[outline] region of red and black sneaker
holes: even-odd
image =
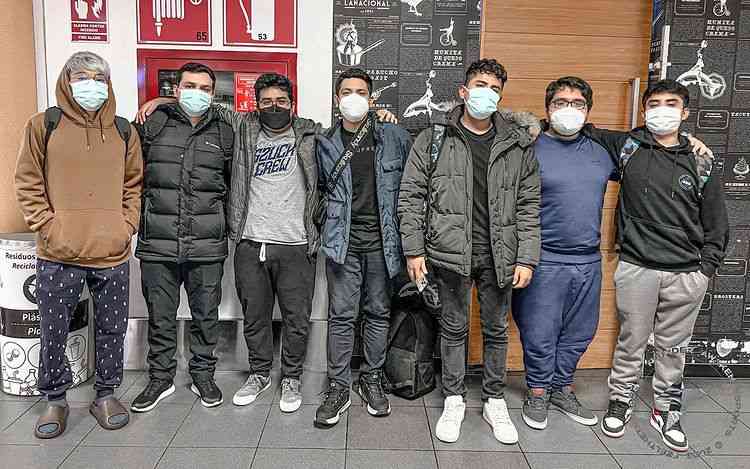
[[[651,426],[659,432],[665,445],[676,452],[688,452],[688,439],[681,427],[680,422],[681,413],[679,405],[673,404],[668,411],[662,411],[655,409],[652,410],[650,421]]]

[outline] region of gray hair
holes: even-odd
[[[85,71],[91,71],[104,74],[109,80],[110,76],[110,67],[106,60],[100,56],[92,52],[86,51],[82,51],[73,54],[67,61],[64,66],[64,70],[69,78],[74,73]]]

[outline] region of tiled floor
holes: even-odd
[[[750,468],[750,380],[731,385],[721,380],[689,380],[684,423],[694,449],[704,453],[689,456],[659,455],[663,448],[655,432],[647,423],[651,393],[646,385],[640,392],[641,398],[625,437],[616,440],[604,437],[599,429],[577,425],[562,414],[551,411],[547,431],[530,430],[519,416],[524,387],[522,374],[509,374],[507,399],[521,439],[517,445],[505,446],[495,441],[482,418],[478,376],[469,376],[468,406],[460,441],[450,445],[439,442],[433,435],[443,399],[437,391],[413,402],[392,398],[393,412],[389,418],[377,419],[368,416],[357,397],[350,411],[335,428],[323,430],[313,428],[312,421],[324,377],[307,373],[304,384],[305,404],[299,412],[284,416],[278,409],[278,376],[274,376],[275,386],[251,406],[241,408],[231,405],[231,395],[244,380],[244,373],[219,372],[216,379],[226,395],[223,407],[205,410],[188,390],[189,378],[181,373],[177,379],[178,391],[149,414],[133,414],[127,428],[113,432],[100,429],[88,413],[87,406],[93,394],[92,383],[70,392],[71,414],[68,428],[63,438],[42,442],[33,438],[32,427],[43,405],[38,398],[22,399],[0,394],[0,469],[47,468],[174,468],[179,469],[202,468],[218,469],[241,468],[458,468],[462,469],[505,468],[605,469],[610,468]],[[577,378],[579,398],[601,416],[606,408],[606,371],[580,371]],[[146,383],[142,372],[129,372],[118,394],[126,402],[133,399]]]

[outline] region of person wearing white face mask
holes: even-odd
[[[607,150],[582,132],[593,105],[593,89],[581,78],[568,76],[551,82],[546,89],[545,104],[549,126],[535,143],[535,154],[540,166],[541,178],[541,258],[530,285],[513,296],[513,316],[520,331],[528,389],[522,412],[523,419],[532,429],[546,428],[548,408],[550,404],[583,425],[596,425],[597,417],[579,402],[573,390],[574,373],[578,363],[593,338],[598,325],[601,282],[600,230],[603,204],[608,181],[617,178],[616,165]]]
[[[228,254],[226,212],[232,160],[234,132],[210,107],[216,86],[216,76],[209,67],[198,63],[187,63],[178,70],[177,102],[162,105],[141,125],[137,125],[143,147],[145,181],[141,223],[135,255],[140,259],[142,290],[148,310],[149,324],[149,382],[130,405],[133,412],[147,412],[176,390],[173,381],[176,373],[177,311],[180,301],[180,288],[183,284],[188,295],[191,315],[189,370],[193,383],[190,389],[201,398],[202,405],[209,407],[220,405],[224,398],[214,379],[216,359],[213,353],[218,337],[218,308],[221,301],[221,287],[224,261]]]
[[[434,117],[433,128],[424,130],[416,140],[407,163],[399,195],[400,228],[410,279],[420,281],[429,271],[438,288],[442,304],[441,325],[442,382],[445,399],[443,412],[436,425],[435,434],[440,441],[451,443],[458,440],[465,413],[465,357],[470,293],[473,285],[477,286],[482,326],[484,371],[482,388],[483,416],[498,441],[505,444],[516,444],[518,434],[509,414],[504,396],[508,330],[508,314],[512,290],[528,286],[539,259],[539,169],[533,146],[534,137],[526,130],[530,125],[538,130],[539,121],[529,114],[524,125],[524,117],[499,110],[498,105],[507,77],[504,67],[493,59],[483,59],[468,66],[464,83],[457,92],[464,102],[446,114]]]
[[[662,80],[649,86],[642,99],[646,125],[627,134],[589,129],[591,137],[602,144],[619,160],[621,185],[618,219],[618,240],[620,259],[614,278],[620,329],[609,378],[610,404],[600,426],[604,434],[611,437],[621,437],[632,414],[643,356],[650,334],[654,334],[655,370],[653,381],[654,402],[650,422],[668,448],[678,452],[689,451],[688,439],[681,426],[683,375],[686,350],[709,282],[725,256],[728,239],[728,223],[721,180],[712,173],[712,155],[693,153],[689,140],[680,134],[682,123],[688,118],[689,90],[675,80]]]
[[[318,219],[321,227],[321,247],[326,256],[329,301],[328,332],[328,373],[329,387],[315,417],[315,426],[328,427],[336,424],[351,403],[349,391],[352,380],[350,363],[354,344],[354,333],[358,309],[363,316],[363,342],[364,360],[354,388],[366,404],[368,413],[374,416],[390,415],[391,407],[382,385],[389,326],[392,279],[403,270],[404,264],[396,214],[396,198],[405,161],[411,146],[411,136],[402,128],[393,124],[376,122],[371,107],[372,78],[364,71],[353,67],[340,74],[336,81],[336,101],[342,117],[331,130],[318,138],[317,153],[321,192],[327,203],[321,208]]]
[[[34,432],[37,438],[48,439],[57,437],[65,431],[69,411],[65,393],[75,381],[64,352],[71,321],[85,283],[93,297],[96,358],[96,397],[89,410],[103,428],[113,430],[124,427],[129,421],[128,411],[113,394],[121,383],[123,375],[124,344],[128,318],[129,260],[131,253],[131,239],[139,224],[143,167],[139,137],[128,121],[116,115],[116,103],[111,84],[109,66],[103,58],[90,52],[77,52],[69,58],[58,78],[56,92],[57,105],[32,117],[26,126],[15,174],[16,196],[29,228],[37,234],[37,262],[36,295],[40,318],[39,391],[45,395],[47,404],[38,419]]]

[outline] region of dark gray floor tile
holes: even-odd
[[[319,429],[312,426],[317,406],[313,405],[304,405],[296,412],[287,414],[280,411],[275,404],[271,410],[262,435],[259,446],[269,448],[313,448],[346,449],[346,435],[348,412],[343,415],[339,423],[330,429]]]
[[[623,469],[706,469],[710,467],[699,458],[685,456],[677,458],[661,455],[652,454],[648,455],[613,455]]]
[[[226,469],[248,469],[255,453],[255,448],[246,449],[242,448],[169,448],[157,465],[157,469],[203,469],[207,468]]]
[[[76,387],[69,389],[66,394],[66,399],[70,402],[81,402],[90,403],[95,399],[96,395],[94,388],[95,377],[93,376],[84,383]],[[144,372],[128,370],[124,372],[121,384],[115,391],[115,396],[121,398],[130,390],[132,386],[141,380],[145,376]]]
[[[225,403],[221,406],[209,409],[205,408],[199,403],[195,404],[187,419],[183,423],[170,446],[177,447],[256,447],[269,411],[270,404],[254,404],[243,407],[234,406],[225,399]]]
[[[45,446],[57,446],[72,447],[78,444],[85,435],[96,425],[96,421],[89,413],[87,403],[70,402],[70,414],[67,421],[67,427],[64,434],[57,438],[46,440],[36,439],[33,434],[37,419],[46,407],[47,403],[40,401],[8,427],[0,433],[0,444],[37,444]]]
[[[704,459],[712,469],[747,469],[750,465],[750,459],[746,456],[703,456]]]
[[[0,467],[4,467],[16,469],[28,469],[51,468],[57,467],[73,449],[72,447],[36,446],[0,446]]]
[[[553,454],[543,453],[527,453],[525,455],[531,469],[546,469],[553,467],[556,469],[580,469],[584,468],[599,469],[619,469],[619,466],[612,456],[605,454],[573,454],[557,453]]]
[[[558,412],[549,411],[547,428],[543,430],[532,429],[526,425],[522,418],[520,411],[512,410],[511,417],[516,425],[519,435],[519,443],[524,452],[575,453],[604,454],[607,450],[594,433],[591,428],[575,422],[568,417]]]
[[[370,416],[363,407],[352,407],[349,411],[349,423],[347,449],[400,449],[429,450],[433,449],[430,432],[424,408],[412,407],[402,407],[394,409],[390,416],[379,418]]]
[[[437,469],[436,457],[434,451],[417,451],[395,450],[386,451],[378,450],[349,450],[346,454],[346,465],[347,469],[429,469],[433,468]]]
[[[110,447],[87,447],[79,446],[65,461],[60,469],[79,469],[83,468],[90,469],[141,469],[154,468],[163,452],[161,448]]]
[[[523,454],[519,453],[485,452],[457,452],[437,451],[438,465],[440,469],[495,469],[499,468],[510,469],[530,469]]]
[[[0,391],[0,402],[8,401],[27,402],[33,404],[37,402],[42,397],[38,395],[36,396],[18,396],[10,394]],[[0,379],[0,389],[2,389],[2,379]]]
[[[0,430],[4,429],[11,424],[21,415],[29,410],[35,403],[31,402],[17,401],[2,401],[0,404]]]
[[[494,438],[491,427],[484,420],[482,416],[482,409],[478,408],[467,408],[462,426],[459,440],[454,443],[446,443],[442,442],[435,437],[435,430],[438,420],[442,413],[442,409],[436,408],[427,408],[431,434],[433,441],[436,450],[463,451],[469,450],[480,451],[487,451],[520,452],[521,450],[518,444],[510,445],[506,445],[501,443]]]
[[[191,405],[177,405],[162,403],[149,413],[130,413],[130,423],[125,427],[116,431],[105,430],[97,425],[86,437],[81,444],[85,446],[145,446],[166,448],[191,409]]]
[[[345,465],[345,450],[298,449],[277,449],[259,448],[256,453],[252,465],[252,469],[297,469],[307,467],[311,468],[344,469]]]
[[[698,452],[710,448],[713,454],[739,455],[750,454],[750,450],[745,442],[750,441],[750,430],[740,422],[733,424],[733,417],[727,413],[708,413],[694,412],[684,414],[681,420],[682,428],[686,433],[692,450]],[[613,454],[635,454],[650,455],[666,451],[674,455],[663,443],[660,435],[649,423],[650,413],[636,412],[631,419],[624,436],[620,438],[610,438],[603,435],[598,425],[594,430]]]
[[[715,378],[717,379],[691,379],[690,382],[704,391],[708,396],[719,404],[725,409],[730,412],[741,411],[750,411],[750,380],[744,379],[731,380],[727,379]]]
[[[688,412],[724,412],[724,409],[713,400],[706,390],[699,387],[692,383],[685,383],[682,405],[683,411]],[[640,387],[639,395],[643,401],[651,407],[653,406],[653,388],[649,386]]]

